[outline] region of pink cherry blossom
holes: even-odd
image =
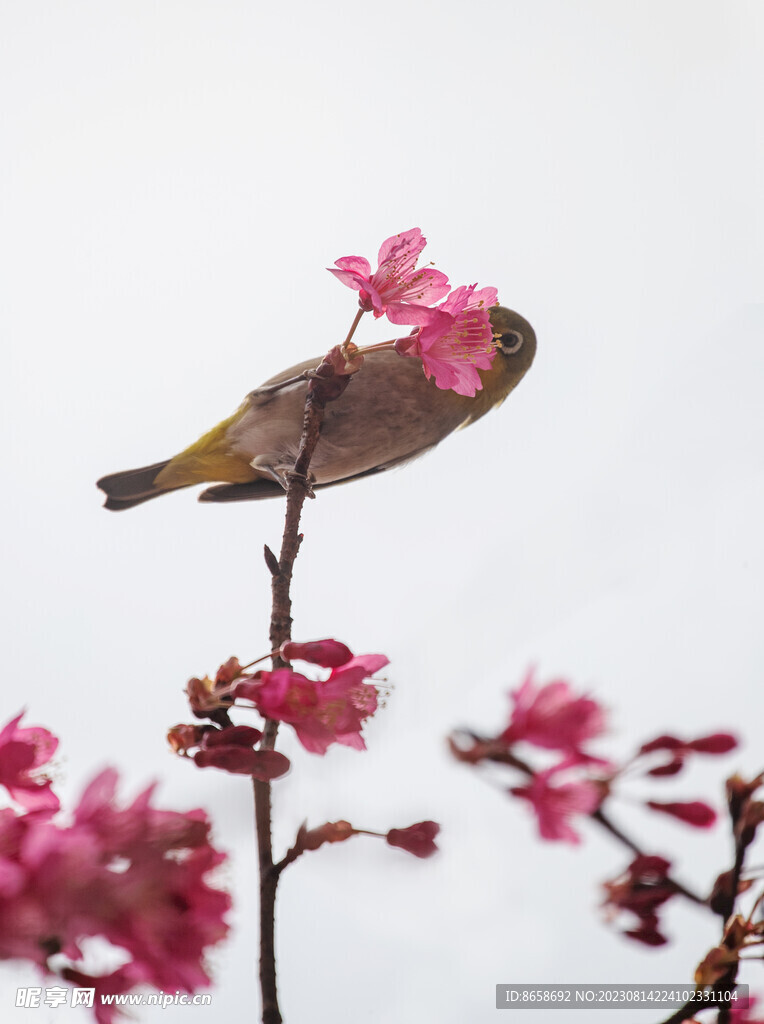
[[[319,710],[318,682],[290,669],[278,669],[272,672],[264,671],[257,673],[254,678],[246,677],[237,683],[232,693],[237,700],[250,700],[264,717],[292,724],[304,746],[301,733],[309,729],[312,723],[325,732],[318,720]]]
[[[366,748],[361,733],[362,724],[377,708],[377,688],[364,681],[389,662],[384,655],[359,655],[332,669],[326,681],[314,680],[288,669],[279,669],[272,672],[262,672],[251,678],[247,677],[236,684],[233,693],[237,699],[251,700],[264,717],[286,722],[292,725],[302,745],[313,753],[324,754],[333,741],[361,750]]]
[[[530,802],[537,817],[540,834],[542,838],[553,841],[566,841],[576,844],[580,843],[581,838],[570,825],[568,819],[576,814],[587,815],[596,809],[601,799],[600,789],[590,781],[569,782],[560,784],[551,784],[550,777],[559,769],[555,767],[535,774],[528,785],[509,789],[511,793]]]
[[[210,983],[202,957],[207,947],[220,941],[228,930],[223,918],[231,903],[227,894],[208,885],[207,876],[225,858],[209,844],[209,825],[203,810],[181,813],[157,809],[151,804],[152,786],[124,807],[116,799],[117,773],[107,769],[94,779],[83,794],[68,828],[34,814],[16,815],[8,809],[0,813],[0,959],[25,958],[49,973],[48,958],[60,952],[70,960],[72,977],[83,970],[81,944],[86,937],[99,936],[128,955],[129,962],[114,975],[100,979],[95,987],[114,983],[117,992],[140,982],[167,990],[182,989],[188,992]]]
[[[542,748],[559,750],[571,754],[581,754],[583,744],[604,732],[604,711],[597,702],[587,697],[575,695],[570,684],[563,680],[555,680],[540,687],[534,680],[534,674],[532,669],[519,689],[510,693],[514,704],[509,725],[499,738],[508,744],[522,740]]]
[[[423,324],[428,322],[433,313],[428,307],[449,292],[448,279],[444,274],[429,267],[416,269],[417,260],[427,241],[417,227],[386,239],[379,250],[377,270],[372,275],[370,263],[364,257],[348,256],[334,262],[338,269],[326,268],[349,287],[360,292],[359,305],[363,311],[373,311],[375,317],[387,316],[394,324]]]
[[[58,739],[46,729],[39,727],[20,728],[19,723],[23,717],[23,712],[4,726],[0,733],[0,784],[6,788],[13,799],[28,811],[48,815],[54,814],[60,808],[59,800],[52,791],[50,779],[38,770],[50,761],[58,745]]]
[[[488,287],[476,291],[477,285],[458,287],[434,310],[429,322],[407,338],[398,339],[395,344],[396,351],[402,356],[415,356],[421,358],[427,379],[433,377],[437,387],[445,390],[450,389],[464,396],[473,397],[483,386],[478,370],[489,370],[496,353],[488,308],[497,302],[496,288]]]
[[[323,719],[335,734],[338,742],[360,750],[367,748],[360,734],[362,723],[377,710],[377,688],[366,683],[366,679],[389,663],[389,659],[382,655],[371,654],[356,656],[341,666],[333,668],[328,679],[321,686],[320,694],[323,707]]]

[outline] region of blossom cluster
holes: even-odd
[[[575,695],[568,681],[556,680],[540,687],[535,683],[533,672],[529,672],[522,685],[510,694],[513,705],[509,723],[498,736],[490,738],[459,734],[452,737],[450,743],[452,752],[459,760],[474,765],[487,761],[502,762],[520,770],[527,780],[524,784],[509,788],[511,794],[529,803],[536,816],[541,837],[547,840],[561,840],[577,844],[581,838],[569,822],[574,816],[591,814],[598,808],[605,794],[602,777],[591,773],[592,766],[606,769],[610,763],[590,753],[584,746],[604,731],[604,711],[593,699]],[[523,743],[558,753],[560,758],[544,768],[534,769],[518,756],[517,747]]]
[[[228,894],[210,885],[208,876],[225,858],[209,842],[210,827],[204,811],[177,812],[161,810],[152,805],[153,785],[125,806],[117,800],[117,772],[106,768],[87,786],[66,826],[53,820],[60,806],[44,770],[59,742],[46,729],[21,727],[21,714],[0,731],[0,782],[18,806],[0,809],[0,959],[29,959],[44,972],[96,991],[95,1013],[100,1024],[109,1024],[116,1007],[100,1003],[100,994],[120,994],[137,986],[150,985],[160,989],[192,992],[210,981],[204,962],[204,951],[225,937],[228,927],[223,918],[231,903]],[[96,935],[118,949],[122,965],[104,975],[88,971],[82,943]]]
[[[575,814],[589,815],[596,811],[607,797],[612,796],[615,782],[626,770],[633,771],[639,762],[649,761],[643,772],[649,777],[658,778],[678,774],[691,754],[725,754],[736,747],[737,740],[728,733],[717,733],[686,742],[666,734],[644,744],[626,764],[619,766],[591,752],[587,745],[606,731],[604,709],[590,697],[575,694],[568,680],[554,680],[542,686],[537,685],[532,670],[518,689],[511,692],[512,707],[509,724],[494,739],[469,736],[467,744],[458,735],[451,738],[451,751],[461,761],[474,764],[484,761],[498,761],[514,766],[530,779],[525,785],[510,787],[510,793],[529,802],[535,812],[542,838],[579,843],[580,837],[569,824]],[[647,800],[643,803],[651,810],[672,816],[696,827],[709,827],[716,819],[716,812],[705,801],[669,801]],[[560,759],[545,768],[533,768],[518,753],[519,743],[559,753]],[[653,766],[653,754],[668,755],[668,760]]]
[[[540,836],[546,840],[580,843],[581,837],[572,824],[575,818],[592,818],[623,841],[623,835],[604,814],[604,805],[615,797],[624,775],[638,773],[654,781],[678,775],[692,756],[726,754],[737,746],[736,738],[722,731],[687,741],[666,733],[641,745],[633,756],[620,766],[594,753],[589,745],[605,732],[605,710],[591,697],[575,693],[568,680],[555,680],[540,686],[530,671],[521,686],[510,694],[512,705],[509,722],[499,734],[489,738],[461,732],[450,737],[451,751],[458,760],[471,765],[494,763],[511,767],[523,775],[522,784],[509,787],[507,792],[529,804],[536,818]],[[638,920],[623,933],[647,945],[662,945],[666,940],[659,928],[657,908],[683,889],[670,877],[671,861],[639,852],[622,875],[605,884],[606,904],[614,916],[625,910]],[[716,812],[705,800],[665,800],[644,799],[645,808],[698,828],[708,828],[716,822]],[[549,764],[530,764],[528,748],[545,751]],[[755,808],[748,817],[755,818]]]
[[[386,316],[393,324],[415,326],[410,336],[394,340],[395,350],[402,356],[420,358],[427,379],[433,378],[436,386],[472,398],[483,386],[479,370],[489,370],[496,352],[488,309],[497,303],[497,290],[492,287],[462,286],[450,291],[447,275],[429,266],[417,267],[418,259],[427,242],[418,227],[387,238],[379,250],[377,270],[372,273],[370,262],[365,257],[349,256],[336,260],[334,268],[327,268],[345,285],[359,292],[359,307],[364,312],[372,312],[375,318]]]
[[[378,708],[378,690],[370,678],[389,663],[386,656],[379,654],[356,655],[343,643],[332,638],[305,642],[287,641],[274,653],[284,662],[300,661],[329,671],[325,678],[312,678],[289,667],[248,672],[234,656],[218,668],[215,678],[192,678],[185,689],[195,717],[209,720],[204,724],[178,724],[168,731],[168,741],[178,755],[192,759],[199,768],[211,767],[268,782],[285,774],[291,766],[287,757],[263,744],[265,730],[231,723],[228,712],[235,708],[257,711],[264,719],[291,725],[302,747],[314,754],[325,755],[334,742],[360,751],[367,748],[362,733],[363,724]],[[441,827],[432,821],[418,822],[405,828],[393,828],[383,833],[356,828],[346,821],[326,823],[313,829],[300,828],[293,846],[277,866],[279,871],[305,852],[361,834],[382,837],[389,844],[422,859],[436,853],[435,839]]]
[[[333,639],[303,643],[287,642],[280,651],[281,659],[298,660],[329,670],[327,678],[315,679],[287,667],[248,673],[234,656],[221,666],[213,680],[208,677],[190,679],[186,691],[192,711],[197,718],[210,719],[214,724],[199,726],[179,725],[170,730],[169,739],[176,752],[188,755],[195,747],[194,760],[201,767],[218,767],[230,772],[253,775],[257,778],[275,778],[288,771],[289,763],[284,755],[265,749],[256,749],[262,738],[262,731],[249,726],[231,726],[227,712],[233,707],[256,709],[264,718],[289,724],[306,750],[323,756],[334,742],[360,750],[366,749],[361,733],[364,722],[375,713],[378,705],[377,687],[367,680],[389,663],[387,657],[380,654],[354,655],[347,646]]]

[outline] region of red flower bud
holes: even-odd
[[[167,737],[169,743],[175,753],[182,754],[188,753],[189,749],[200,745],[206,732],[213,728],[212,726],[200,726],[188,724],[179,724],[168,730]]]
[[[228,685],[241,673],[241,665],[236,657],[230,657],[224,664],[220,666],[216,675],[215,683],[216,689]]]
[[[241,725],[227,727],[223,729],[209,729],[204,733],[202,746],[207,749],[212,747],[231,746],[252,747],[262,739],[261,731],[251,726]]]
[[[432,821],[424,821],[402,829],[391,829],[386,836],[386,840],[389,845],[403,849],[417,857],[426,858],[436,853],[438,849],[434,841],[440,830],[440,826]]]
[[[198,767],[215,767],[233,774],[249,775],[261,781],[267,781],[283,775],[289,770],[290,762],[284,755],[276,751],[257,751],[246,747],[231,745],[233,746],[216,746],[211,749],[203,749],[196,752],[194,760]]]
[[[280,650],[281,656],[287,661],[300,660],[328,668],[334,668],[346,664],[354,656],[345,644],[333,639],[315,641],[302,643],[288,641],[283,644]]]
[[[654,810],[673,816],[692,826],[704,828],[712,826],[717,816],[715,811],[707,804],[701,801],[683,802],[665,802],[647,801],[647,806]]]
[[[689,749],[699,752],[713,755],[724,754],[734,749],[738,746],[738,741],[733,735],[726,733],[716,733],[690,741],[686,745]]]
[[[659,750],[670,750],[668,751],[682,750],[685,746],[684,742],[672,735],[668,734],[664,734],[642,745],[639,750],[639,754],[645,754]]]
[[[345,841],[355,834],[355,830],[349,822],[342,820],[335,822],[330,822],[310,830],[306,829],[304,825],[299,829],[294,849],[299,853],[316,850],[325,843],[332,843]]]
[[[646,774],[654,777],[671,776],[678,774],[682,770],[684,763],[680,757],[663,765],[661,765],[649,770]]]
[[[657,855],[646,855],[640,854],[633,860],[628,869],[632,876],[637,877],[644,881],[653,883],[664,880],[667,876],[671,866],[671,862],[665,858]]]
[[[659,931],[657,926],[658,922],[657,917],[654,919],[649,919],[642,922],[638,928],[625,931],[625,935],[648,946],[656,947],[666,944],[668,940]]]

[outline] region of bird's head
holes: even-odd
[[[500,367],[507,362],[520,377],[527,371],[533,361],[536,351],[536,335],[530,323],[517,312],[502,306],[495,306],[490,308],[490,319]]]
[[[475,403],[470,422],[478,418],[490,409],[500,404],[520,381],[532,364],[536,351],[536,335],[530,323],[517,312],[502,306],[493,306],[490,310],[490,320],[497,351],[490,369],[479,372],[484,386],[471,401]]]

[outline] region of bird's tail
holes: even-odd
[[[154,483],[157,476],[168,464],[170,459],[153,465],[107,475],[97,481],[97,486],[108,495],[103,507],[112,510],[121,510],[130,508],[175,489],[174,487],[157,487]]]

